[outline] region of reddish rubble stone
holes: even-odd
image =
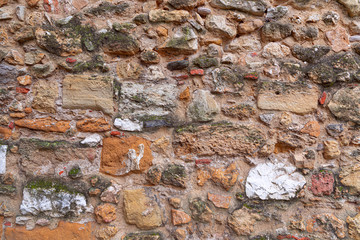
[[[255,72],[251,73],[248,73],[244,75],[244,79],[255,80],[259,79],[258,78],[258,74]]]
[[[110,135],[111,134],[113,136],[117,136],[121,135],[121,132],[117,131],[111,131]]]
[[[171,77],[174,78],[176,80],[185,80],[189,78],[189,75],[188,74],[185,74],[181,75],[176,75]]]
[[[75,63],[77,60],[73,58],[66,58],[66,62],[71,63]]]
[[[288,239],[303,240],[311,240],[307,237],[304,237],[300,238],[292,235],[280,235],[276,238],[280,240],[284,239]]]
[[[171,214],[172,212],[172,222],[174,226],[188,223],[191,221],[191,217],[187,214],[185,212],[173,209],[172,208]]]
[[[202,69],[192,69],[190,72],[191,75],[204,75],[204,70]]]
[[[311,190],[314,195],[320,196],[325,195],[329,195],[333,192],[334,180],[333,174],[326,172],[319,172],[321,173],[315,174],[311,177],[312,183]]]
[[[210,200],[215,206],[215,207],[227,209],[229,208],[231,200],[231,196],[225,196],[209,193],[208,194],[208,200]]]
[[[8,126],[10,129],[14,129],[15,127],[15,123],[14,122],[10,122]]]
[[[43,5],[43,6],[45,10],[45,11],[54,13],[58,13],[59,11],[59,5],[58,0],[44,0]]]
[[[196,165],[201,164],[210,164],[212,161],[212,159],[199,159],[195,160],[195,163]]]
[[[327,96],[326,92],[324,91],[321,96],[319,100],[319,103],[322,105],[325,103]]]
[[[31,89],[19,87],[16,87],[16,92],[19,93],[27,94],[30,90]]]

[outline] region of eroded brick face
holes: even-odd
[[[89,240],[168,240],[296,239],[301,240],[360,239],[360,217],[358,205],[360,201],[360,40],[360,3],[355,0],[316,1],[214,0],[113,1],[65,0],[0,0],[0,240]]]

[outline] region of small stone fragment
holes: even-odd
[[[191,199],[189,207],[191,211],[192,218],[196,221],[199,221],[204,223],[208,223],[212,220],[213,216],[213,212],[212,211],[205,201],[204,201],[199,198],[196,198],[192,200]]]
[[[190,222],[191,221],[191,217],[187,214],[185,212],[173,209],[171,210],[172,218],[172,222],[174,226],[185,224]]]
[[[312,193],[317,196],[329,195],[333,192],[334,186],[334,178],[332,173],[326,171],[320,172],[321,173],[315,174],[311,177],[312,183],[311,189]]]
[[[98,223],[104,222],[107,223],[111,222],[115,220],[117,216],[116,215],[116,209],[114,205],[107,203],[103,204],[96,207],[94,212],[96,216],[96,219]]]
[[[231,197],[232,196],[226,196],[220,195],[209,193],[208,194],[208,200],[210,200],[216,207],[221,208],[228,209],[230,207]]]
[[[261,219],[260,215],[255,213],[251,213],[249,210],[244,207],[243,208],[236,210],[229,216],[227,221],[232,230],[238,235],[243,236],[250,235],[253,231],[255,222]]]
[[[157,166],[153,166],[155,167],[150,168],[147,173],[146,177],[147,181],[151,183],[153,185],[158,185],[160,183],[162,175],[161,169]]]
[[[58,132],[63,133],[70,129],[70,121],[58,121],[53,119],[49,117],[50,118],[44,118],[36,119],[30,120],[32,119],[26,119],[16,120],[15,123],[16,126],[27,128],[35,130],[39,130],[47,132]]]
[[[306,133],[310,135],[315,137],[319,137],[320,135],[320,126],[318,122],[316,121],[309,121],[301,130],[300,132],[302,133]]]
[[[332,159],[337,158],[339,157],[341,153],[339,143],[335,140],[326,140],[328,141],[324,141],[324,152],[323,154],[325,159]]]

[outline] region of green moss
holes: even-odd
[[[69,171],[69,175],[76,175],[80,172],[80,168],[73,168]]]
[[[59,148],[68,146],[69,144],[68,142],[64,141],[49,141],[37,139],[35,139],[33,138],[28,141],[33,144],[34,144],[36,148],[46,150],[50,150]]]
[[[16,187],[11,185],[1,184],[0,185],[0,194],[9,195],[14,195],[16,192]]]
[[[35,179],[37,180],[30,181],[25,187],[29,189],[40,190],[53,190],[56,192],[67,192],[71,194],[78,193],[77,191],[70,189],[65,185],[59,182],[55,181],[48,180],[42,179]]]
[[[206,68],[213,67],[218,65],[218,60],[215,58],[211,57],[204,55],[206,56],[197,57],[199,58],[194,59],[192,63],[197,66],[201,68]]]
[[[252,207],[246,203],[244,203],[243,206],[244,207],[248,209],[253,209],[253,207]]]
[[[83,72],[88,71],[100,70],[101,72],[105,72],[109,71],[109,68],[106,66],[104,61],[103,60],[102,56],[98,55],[95,55],[92,59],[92,60],[84,62],[80,62],[73,66],[72,71],[75,73],[79,73]]]
[[[193,125],[189,125],[187,126],[181,127],[176,129],[176,133],[191,132],[195,132],[197,131],[197,127]]]
[[[126,33],[130,31],[132,29],[136,28],[136,25],[134,23],[128,22],[124,22],[126,23],[114,23],[113,25],[113,29],[116,31]]]

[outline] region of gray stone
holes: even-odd
[[[212,0],[210,3],[211,6],[215,8],[232,10],[236,10],[248,13],[259,16],[263,15],[267,7],[266,1],[260,0]]]
[[[337,118],[348,121],[352,121],[358,124],[360,124],[360,87],[352,88],[347,87],[339,90],[335,93],[331,101],[328,106],[330,110]]]
[[[0,84],[7,84],[15,81],[18,74],[18,72],[16,68],[10,65],[2,64],[0,64]]]
[[[261,114],[259,117],[261,121],[268,125],[270,125],[270,124],[272,120],[275,115],[276,114],[272,114],[272,113],[270,114]]]
[[[259,198],[262,200],[274,199],[279,200],[289,200],[295,197],[297,192],[306,184],[306,179],[300,173],[296,172],[296,167],[289,163],[285,162],[280,162],[276,159],[273,163],[269,162],[260,164],[250,170],[247,178],[245,187],[247,197],[252,198]]]
[[[143,116],[165,116],[170,114],[173,110],[176,105],[176,98],[177,94],[173,92],[175,88],[176,90],[176,85],[171,83],[163,84],[160,85],[148,83],[143,84],[131,82],[123,82],[121,88],[121,93],[120,97],[119,110],[122,115],[122,119],[129,118],[137,118]]]
[[[8,146],[6,145],[0,145],[0,174],[5,174],[6,170],[6,155]]]
[[[168,0],[168,3],[173,7],[176,9],[189,9],[189,10],[197,6],[200,0]]]
[[[213,120],[218,113],[219,113],[220,109],[217,103],[214,98],[209,91],[205,90],[198,90],[194,92],[193,96],[193,100],[191,104],[189,106],[187,111],[188,115],[192,120],[202,122],[207,122]]]
[[[267,9],[266,18],[274,20],[277,20],[283,18],[288,12],[288,7],[284,6],[276,6],[278,7],[269,8]]]
[[[204,7],[199,7],[198,6],[197,11],[201,16],[205,17],[210,14],[211,14],[211,9]]]
[[[227,22],[226,17],[227,16],[215,15],[210,15],[206,18],[205,25],[206,29],[213,32],[217,34],[221,37],[230,38],[230,39],[235,37],[237,32],[236,27],[232,25],[233,24]]]
[[[237,71],[229,67],[221,67],[215,69],[211,72],[212,78],[213,87],[212,92],[219,93],[233,92],[234,93],[239,92],[243,86],[243,82],[241,76],[241,74]]]
[[[31,69],[31,70],[36,77],[43,78],[48,77],[52,75],[56,68],[53,63],[48,63],[44,64],[35,64]]]
[[[25,19],[25,6],[17,6],[15,10],[15,12],[17,16],[20,21],[24,21]]]
[[[247,52],[260,51],[262,47],[260,40],[255,37],[251,35],[243,35],[231,41],[227,46],[227,50],[232,51]]]
[[[9,13],[11,12],[13,12],[9,10],[11,9],[2,9],[4,8],[0,9],[0,20],[8,20],[13,18],[13,16]]]
[[[337,137],[343,132],[344,128],[343,129],[343,124],[330,124],[326,126],[326,130],[329,135],[333,137]]]
[[[198,42],[198,38],[196,34],[192,28],[190,27],[182,27],[176,31],[174,35],[158,47],[158,50],[165,53],[178,55],[183,54],[188,55],[193,54],[197,51],[199,47]]]

